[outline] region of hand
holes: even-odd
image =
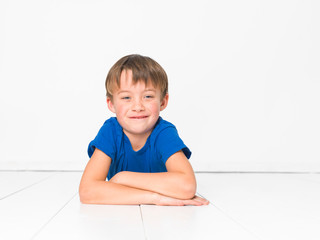
[[[194,198],[187,200],[178,199],[162,195],[158,194],[156,194],[155,203],[155,205],[164,206],[183,206],[190,205],[197,206],[208,205],[209,203],[209,201],[203,198],[196,196]]]

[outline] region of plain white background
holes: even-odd
[[[89,159],[86,152],[88,144],[95,136],[104,120],[112,116],[105,103],[104,81],[109,68],[122,56],[133,53],[151,56],[164,67],[169,77],[169,106],[161,115],[176,125],[180,135],[193,152],[191,163],[197,171],[320,171],[320,69],[320,15],[320,6],[317,0],[275,1],[204,1],[149,1],[145,0],[133,1],[126,0],[108,1],[96,0],[18,1],[0,0],[0,169],[69,169],[82,170]]]

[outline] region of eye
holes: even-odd
[[[120,98],[123,100],[130,100],[130,97],[129,96],[125,96]]]
[[[145,98],[150,99],[154,98],[154,96],[152,95],[146,95]]]

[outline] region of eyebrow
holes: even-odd
[[[118,94],[125,93],[129,93],[132,91],[128,90],[122,90],[118,92],[116,93]],[[156,92],[156,89],[150,88],[146,89],[142,92],[148,92],[149,91]]]
[[[149,89],[145,89],[144,92],[151,91],[156,92],[156,89],[152,88],[147,88]]]
[[[118,94],[125,93],[129,93],[131,91],[123,90],[116,93]]]

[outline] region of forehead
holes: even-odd
[[[146,90],[144,89],[155,90],[155,91],[158,90],[160,91],[161,90],[157,88],[153,85],[152,81],[148,81],[146,85],[145,81],[143,79],[139,80],[136,82],[133,81],[132,75],[132,71],[130,70],[124,70],[121,72],[120,79],[120,85],[118,89],[117,89],[118,91],[127,90],[141,89]]]

